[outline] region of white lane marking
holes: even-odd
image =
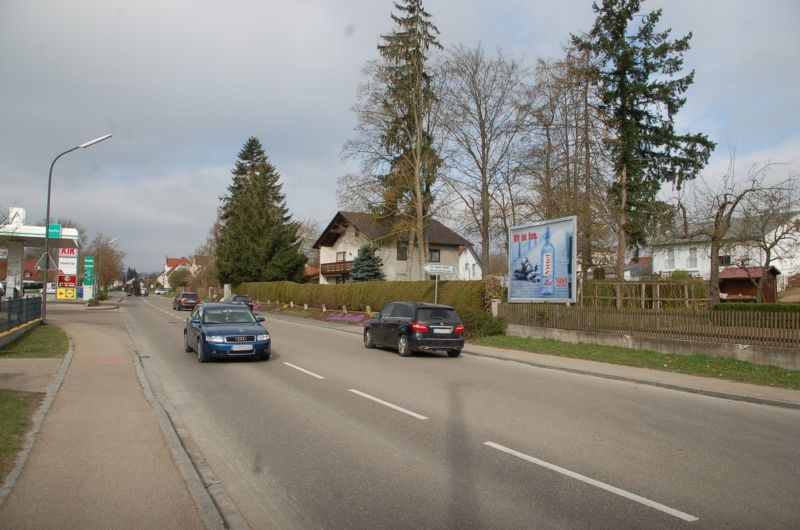
[[[596,480],[538,459],[493,442],[487,441],[485,445],[519,458],[565,475],[631,500],[663,512],[688,522],[693,522],[699,519],[691,515],[669,507],[659,503]]]
[[[357,390],[353,389],[348,390],[353,393],[393,409],[421,420],[427,420],[427,417],[416,413],[393,404]]]
[[[292,368],[307,374],[321,380],[326,378],[322,376],[307,370],[303,368],[288,362],[284,362],[284,364]]]

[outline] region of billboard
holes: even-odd
[[[575,215],[511,228],[509,232],[509,279],[508,302],[537,302],[574,303],[576,299],[576,247],[577,219]]]

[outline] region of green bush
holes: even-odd
[[[800,304],[770,303],[719,303],[714,305],[713,310],[718,311],[733,311],[756,312],[791,313],[796,313],[800,312]]]
[[[466,334],[468,338],[473,338],[505,334],[507,322],[503,317],[494,317],[485,311],[476,311],[472,309],[459,312],[466,329]]]

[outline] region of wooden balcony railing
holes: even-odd
[[[323,263],[321,265],[321,271],[320,271],[323,276],[333,276],[345,274],[350,273],[351,269],[352,269],[353,261],[345,261],[341,262]]]

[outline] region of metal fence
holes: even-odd
[[[784,313],[737,311],[717,311],[698,309],[653,310],[630,308],[583,307],[548,304],[514,304],[502,303],[499,308],[499,314],[512,324],[590,332],[622,334],[654,339],[696,340],[712,342],[759,345],[800,348],[800,313]]]
[[[21,325],[37,319],[41,317],[41,310],[42,300],[39,295],[34,297],[30,297],[11,299],[5,299],[0,302],[0,333],[4,332]]]

